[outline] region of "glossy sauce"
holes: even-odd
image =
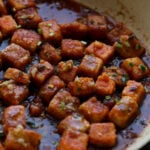
[[[84,6],[74,2],[70,2],[69,0],[36,0],[39,14],[43,19],[44,20],[55,19],[59,22],[57,23],[62,23],[71,22],[78,19],[84,18],[87,14],[95,13],[97,13]],[[34,99],[35,95],[33,94],[25,101],[22,104],[26,106],[27,124],[27,128],[31,129],[38,132],[42,135],[43,138],[42,138],[39,150],[55,150],[58,142],[60,138],[60,136],[57,132],[57,127],[58,121],[49,116],[50,115],[45,114],[44,113],[42,117],[30,117],[29,110],[28,112],[29,103]],[[149,102],[150,97],[150,93],[149,92],[146,96],[140,109],[139,115],[137,117],[127,128],[118,132],[118,140],[117,145],[113,148],[110,149],[117,150],[122,150],[128,145],[133,142],[133,141],[141,132],[149,121],[150,119],[150,100]],[[146,87],[150,92],[150,78],[147,78],[142,81]],[[114,65],[119,66],[121,60],[116,57],[110,64],[110,65]],[[143,57],[143,59],[150,67],[150,58],[146,53]],[[0,47],[0,51],[1,50],[7,46],[9,40],[5,40],[1,43]],[[93,146],[89,145],[89,146],[88,150],[108,150],[105,148],[97,148]],[[109,29],[111,29],[115,23],[113,19],[109,18],[108,19],[109,25]],[[32,64],[35,63],[38,58],[34,56]],[[34,92],[37,90],[32,87],[29,90]],[[1,70],[0,75],[0,79],[2,79],[3,73]],[[2,112],[4,107],[0,107],[0,112]],[[2,129],[2,126],[0,126],[0,129]]]

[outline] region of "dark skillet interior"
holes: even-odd
[[[58,22],[59,23],[71,22],[77,19],[85,17],[88,13],[97,13],[84,6],[68,0],[36,0],[38,11],[43,20],[53,19],[55,18]],[[31,129],[40,133],[43,137],[40,145],[40,150],[55,150],[56,148],[56,143],[59,141],[60,137],[58,133],[57,132],[57,128],[56,128],[58,121],[54,119],[50,116],[46,114],[45,115],[44,117],[30,117],[28,110],[29,104],[33,99],[35,96],[36,89],[35,89],[31,86],[29,91],[33,91],[31,95],[22,104],[26,106],[27,122],[27,128]],[[150,97],[150,93],[147,93],[144,100],[142,105],[141,106],[139,114],[133,122],[125,129],[118,132],[118,141],[117,146],[112,149],[116,150],[122,150],[128,145],[132,143],[134,139],[138,136],[150,120],[150,100],[149,102]],[[117,57],[115,57],[111,63],[108,65],[114,65],[118,66],[119,65],[121,60]],[[150,78],[147,78],[141,81],[146,87],[150,89]],[[146,53],[142,58],[146,63],[149,67],[150,65],[150,58]],[[1,50],[7,46],[9,42],[9,39],[7,39],[2,42],[0,46],[0,50]],[[111,29],[112,28],[114,23],[116,22],[110,18],[108,18],[109,24],[109,28]],[[90,145],[89,146],[88,150],[101,150],[100,148],[96,148]],[[36,63],[38,59],[36,55],[33,59],[33,60],[32,64]],[[0,71],[0,79],[2,79],[3,73],[3,71]],[[2,112],[4,108],[5,107],[0,107],[0,111]],[[2,131],[2,127],[0,124],[0,128]]]

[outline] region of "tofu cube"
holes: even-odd
[[[63,39],[61,43],[61,51],[62,57],[67,58],[73,59],[78,58],[82,58],[84,55],[84,45],[81,41],[69,39]]]
[[[70,82],[69,81],[68,88],[72,95],[81,97],[85,97],[90,95],[94,93],[95,91],[95,83],[93,79],[94,78],[86,77],[76,77],[74,81]]]
[[[107,37],[111,44],[112,44],[119,40],[120,38],[120,36],[125,35],[132,36],[132,32],[122,23],[117,23],[113,29],[107,34]]]
[[[89,143],[93,144],[99,147],[111,147],[115,146],[115,145],[117,141],[117,137],[115,125],[113,123],[107,122],[109,123],[95,123],[91,124],[90,130],[89,133]]]
[[[114,47],[118,54],[123,58],[139,57],[143,54],[144,54],[145,50],[145,48],[141,45],[139,40],[134,36],[122,35],[118,41],[114,43]]]
[[[141,103],[143,99],[145,94],[145,90],[143,85],[142,84],[142,83],[134,81],[135,80],[129,80],[127,83],[127,84],[124,88],[122,92],[122,96],[129,96],[139,104],[141,104]]]
[[[48,109],[48,113],[54,117],[54,118],[59,119],[63,119],[69,115],[70,115],[75,112],[76,112],[80,104],[80,102],[78,98],[71,96],[71,95],[68,91],[61,89],[61,91],[60,89],[52,99],[49,104]]]
[[[124,60],[122,61],[124,62],[122,62],[120,67],[126,70],[130,76],[133,80],[139,80],[149,75],[150,70],[149,69],[139,57],[135,57],[133,58],[128,58]]]
[[[78,68],[78,73],[83,76],[94,77],[92,78],[97,78],[97,77],[102,69],[103,67],[103,60],[99,58],[92,55],[85,55],[82,60]]]
[[[97,99],[96,97],[91,97],[91,98],[81,104],[79,108],[79,112],[90,122],[93,123],[97,122],[101,122],[101,121],[105,120],[105,119],[108,114],[109,109],[98,100]]]
[[[65,84],[64,83],[58,76],[54,75],[51,77],[41,86],[38,94],[40,98],[41,98],[44,103],[49,104],[50,101],[53,97],[60,89],[65,87]]]
[[[39,56],[40,58],[49,62],[54,65],[56,65],[60,60],[61,62],[61,58],[62,59],[59,51],[55,49],[52,45],[48,43],[44,43],[41,47],[40,49]]]
[[[105,16],[99,15],[88,15],[87,19],[88,31],[91,38],[96,40],[97,39],[102,39],[106,38],[107,30],[107,21]]]
[[[110,78],[114,81],[115,81],[116,85],[116,86],[120,87],[124,87],[129,79],[129,75],[128,74],[124,69],[114,66],[110,66],[110,67],[104,69],[103,73],[106,73],[109,77]]]
[[[124,128],[128,126],[131,121],[133,121],[133,118],[134,120],[138,112],[138,105],[136,101],[131,98],[133,97],[127,96],[123,96],[117,104],[116,102],[116,104],[111,110],[109,113],[109,118],[111,122],[112,122],[120,128]]]
[[[41,44],[41,38],[39,34],[32,30],[20,29],[19,29],[15,31],[11,39],[11,43],[15,43],[15,44],[19,45],[27,50],[28,50],[32,53],[36,53],[35,52],[39,45],[40,42]]]
[[[10,80],[9,79],[13,80],[17,83],[27,85],[29,85],[30,81],[30,78],[28,74],[18,69],[14,68],[8,68],[4,74],[4,79]]]
[[[7,134],[10,128],[15,128],[19,125],[23,126],[24,128],[26,125],[26,121],[25,110],[24,106],[20,105],[16,105],[14,106],[10,106],[6,108],[5,109],[4,111],[2,120],[3,124],[3,130],[5,134]]]
[[[68,116],[59,123],[57,127],[58,128],[58,132],[62,134],[63,132],[69,129],[78,131],[83,132],[87,132],[89,130],[90,126],[89,122],[82,116],[79,114],[75,113],[73,114],[69,116]]]
[[[26,50],[20,46],[13,43],[12,43],[3,50],[2,51],[2,60],[4,64],[9,66],[17,68],[23,70],[30,62],[30,55],[29,51]]]
[[[114,93],[116,89],[116,85],[114,80],[113,80],[105,73],[101,74],[103,75],[99,75],[96,81],[95,85],[96,89],[96,93],[99,95],[110,95]]]
[[[80,131],[70,130],[66,130],[61,138],[59,143],[57,147],[57,150],[87,150],[88,142],[88,135],[86,133],[78,132]]]
[[[34,64],[30,69],[30,76],[33,83],[37,86],[41,86],[41,84],[43,84],[46,80],[47,79],[52,75],[53,75],[54,71],[54,67],[48,62],[43,60],[39,60],[41,61],[37,64]]]
[[[10,80],[6,81],[5,81],[0,84],[0,97],[3,101],[5,104],[10,105],[17,105],[24,100],[25,100],[25,97],[26,99],[29,93],[29,91],[26,85],[23,85],[15,84],[14,81]]]
[[[40,139],[41,141],[42,136],[38,133],[32,130],[26,129],[24,129],[20,126],[16,127],[18,128],[10,129],[6,137],[5,144],[5,150],[20,150],[18,149],[25,150],[35,150],[39,149]]]
[[[26,1],[22,0],[8,0],[7,3],[9,7],[11,10],[11,11],[15,12],[22,9],[30,7],[36,7],[36,4],[34,0],[24,0]]]
[[[5,37],[11,34],[13,34],[13,32],[17,29],[17,25],[16,22],[11,15],[5,15],[1,17],[0,18],[0,29],[2,33],[3,36]]]
[[[17,11],[17,13],[15,15],[16,22],[22,27],[25,28],[31,28],[29,29],[33,28],[37,28],[38,24],[42,21],[42,19],[39,15],[36,8],[32,7],[24,9]]]
[[[88,47],[87,46],[85,50],[86,54],[91,54],[96,56],[97,57],[102,59],[104,63],[104,64],[108,63],[113,56],[115,51],[113,46],[110,46],[98,41],[96,41],[92,42]]]
[[[7,10],[3,0],[0,0],[0,16],[6,15],[7,14]]]
[[[43,36],[44,40],[53,44],[57,44],[61,41],[62,37],[61,31],[60,27],[56,21],[57,20],[47,20],[49,21],[44,21],[39,23],[38,26],[38,32]]]
[[[87,25],[84,24],[80,22],[76,21],[69,23],[60,24],[61,30],[63,37],[67,38],[78,39],[84,39],[86,36],[88,32],[88,28]]]
[[[72,60],[69,60],[65,62],[63,61],[59,62],[58,66],[57,70],[58,68],[58,75],[63,81],[67,83],[73,81],[75,78],[77,74],[78,67],[74,65]]]

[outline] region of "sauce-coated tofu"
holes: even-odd
[[[143,98],[145,94],[145,90],[143,85],[139,82],[137,82],[133,80],[129,80],[127,83],[127,84],[124,88],[122,92],[122,96],[129,96],[139,104],[140,104],[143,99]]]
[[[95,85],[96,89],[96,93],[99,95],[110,95],[114,93],[116,89],[116,85],[114,80],[113,80],[105,73],[101,74],[103,75],[99,75],[96,81]]]
[[[61,31],[60,27],[56,21],[57,20],[47,20],[49,21],[44,21],[39,23],[38,26],[38,30],[39,34],[41,34],[43,36],[44,40],[53,44],[57,44],[61,41],[62,37]]]
[[[92,36],[92,39],[102,39],[106,38],[107,30],[107,21],[105,16],[97,15],[88,15],[87,19],[88,31],[91,38]]]
[[[59,143],[57,147],[57,150],[87,150],[88,142],[88,135],[84,133],[78,131],[72,130],[66,130],[61,138]]]
[[[75,112],[77,112],[77,110],[80,104],[80,102],[78,98],[71,96],[71,95],[68,91],[61,89],[61,91],[60,89],[52,99],[49,104],[48,109],[48,113],[54,117],[54,118],[59,119],[63,119],[69,115]]]
[[[107,37],[112,44],[120,39],[120,36],[125,35],[130,35],[128,36],[132,35],[132,32],[122,23],[117,23],[115,27],[107,34]]]
[[[47,104],[49,104],[49,103],[52,98],[56,93],[58,91],[62,88],[66,87],[65,86],[64,82],[57,76],[55,75],[51,77],[41,86],[41,87],[39,91],[39,95],[43,102]]]
[[[73,82],[69,82],[68,86],[69,90],[70,91],[72,95],[77,96],[82,96],[80,97],[88,96],[94,93],[95,91],[95,83],[93,79],[94,78],[84,77],[76,77],[74,81]]]
[[[72,60],[69,60],[65,62],[63,61],[59,62],[58,66],[57,70],[58,68],[58,75],[61,79],[67,83],[73,81],[75,79],[77,72],[78,69],[76,65],[75,67]]]
[[[87,35],[88,29],[87,25],[84,24],[80,22],[76,21],[69,23],[60,24],[61,30],[63,37],[68,38],[78,39],[82,39]]]
[[[10,106],[6,108],[5,109],[3,115],[3,120],[2,118],[3,124],[3,129],[4,133],[7,133],[10,128],[14,128],[18,126],[19,125],[23,126],[24,128],[26,125],[26,121],[25,110],[24,106],[20,105],[16,105],[14,106]]]
[[[29,29],[33,28],[37,28],[38,24],[39,23],[43,20],[42,19],[39,15],[36,9],[37,8],[32,7],[30,8],[28,8],[20,10],[15,14],[15,17],[16,21],[21,27],[26,28],[31,28]]]
[[[23,85],[15,84],[14,81],[10,80],[6,81],[5,81],[0,84],[0,96],[2,100],[3,100],[5,104],[10,105],[17,105],[27,97],[29,93],[29,91],[26,85]]]
[[[9,66],[17,68],[23,70],[30,62],[30,55],[29,51],[26,50],[20,46],[13,43],[12,43],[3,50],[2,51],[2,60],[4,64]]]
[[[56,65],[60,60],[61,62],[61,57],[60,52],[51,45],[48,43],[44,43],[41,47],[39,54],[39,56],[40,58],[49,62],[54,65]]]
[[[11,43],[14,43],[19,45],[27,50],[28,50],[32,53],[34,53],[38,47],[38,45],[41,41],[41,38],[39,34],[32,30],[20,29],[19,29],[15,31],[11,39]]]
[[[83,76],[94,77],[92,78],[97,78],[97,77],[102,69],[103,67],[103,60],[99,58],[92,55],[85,55],[82,60],[78,68],[78,73]]]
[[[17,25],[16,22],[11,15],[5,15],[1,17],[0,18],[0,29],[2,33],[3,36],[5,37],[11,34],[17,29]]]
[[[117,141],[117,137],[115,125],[113,123],[109,123],[109,122],[107,123],[95,123],[91,124],[90,130],[89,133],[89,141],[90,143],[100,147],[111,147],[115,145]]]
[[[90,126],[89,122],[82,116],[80,114],[74,113],[76,114],[73,114],[69,116],[68,116],[60,122],[58,126],[57,125],[58,131],[58,132],[62,134],[65,130],[71,129],[72,130],[76,130],[82,132],[87,132]]]
[[[36,5],[34,1],[35,0],[8,0],[7,3],[10,8],[13,12],[15,12],[22,9],[30,7],[35,7]]]
[[[0,0],[0,16],[6,15],[7,14],[7,10],[3,0]]]
[[[78,58],[82,58],[84,55],[84,45],[81,41],[77,40],[67,39],[63,39],[61,43],[61,53],[64,58],[71,58],[73,59]]]
[[[48,62],[43,60],[39,60],[41,61],[37,64],[34,64],[30,69],[30,73],[31,79],[35,85],[40,86],[47,80],[45,79],[48,79],[52,74],[53,76],[54,71],[54,67]]]
[[[145,49],[141,44],[138,39],[134,36],[122,35],[118,41],[114,43],[115,52],[116,50],[117,52],[120,56],[124,58],[139,57],[145,52]]]
[[[116,102],[116,104],[111,110],[109,113],[109,117],[110,121],[117,125],[117,126],[121,128],[125,128],[133,119],[135,119],[136,116],[138,112],[138,105],[136,101],[134,100],[129,96],[123,96],[117,104]]]
[[[11,79],[15,81],[17,83],[19,83],[27,85],[30,83],[30,78],[28,74],[18,69],[14,68],[8,68],[4,74],[4,79]]]
[[[108,114],[108,110],[109,111],[107,107],[104,105],[98,100],[97,99],[96,97],[91,97],[91,98],[81,104],[79,108],[79,112],[90,122],[99,122],[103,121]]]
[[[124,60],[123,61],[121,64],[121,68],[125,69],[128,73],[131,78],[135,80],[139,80],[147,76],[148,76],[149,72],[150,72],[149,69],[139,57],[135,57],[133,58],[128,58]]]
[[[102,59],[105,65],[113,56],[115,51],[114,48],[115,47],[110,46],[98,41],[96,41],[92,42],[88,47],[87,46],[85,50],[86,54],[92,54],[96,56],[97,57]]]
[[[38,150],[39,148],[40,141],[42,137],[40,134],[32,130],[26,129],[24,129],[20,126],[16,127],[18,128],[10,129],[6,137],[5,144],[5,150],[20,150],[18,149],[23,150]]]
[[[116,85],[119,87],[124,87],[125,86],[127,81],[129,80],[129,76],[127,72],[123,69],[115,66],[111,66],[107,68],[105,68],[103,72],[107,74],[108,74],[108,75],[111,79],[115,81]]]

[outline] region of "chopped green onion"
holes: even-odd
[[[119,99],[117,97],[114,99],[117,104],[119,101]]]
[[[42,34],[42,29],[38,28],[38,33],[41,34]]]
[[[140,44],[136,44],[135,47],[136,50],[140,50],[141,49],[141,45]]]
[[[121,48],[119,49],[123,48],[123,45],[122,44],[117,42],[115,46],[118,48]]]
[[[130,47],[130,43],[127,41],[123,44],[125,44],[125,46],[129,48]]]
[[[122,76],[122,81],[125,85],[126,83],[129,79],[128,74],[127,76],[126,74]]]
[[[129,62],[129,66],[132,67],[134,66],[134,63],[133,62]]]
[[[142,63],[139,67],[144,73],[146,70],[146,65],[145,67]]]
[[[61,102],[61,106],[60,106],[63,111],[65,108],[65,102]]]
[[[39,41],[37,44],[37,46],[40,46],[42,43],[42,41]]]
[[[22,27],[21,25],[17,25],[17,27],[18,29]]]
[[[111,99],[111,96],[107,95],[109,96],[105,96],[106,101],[107,100]]]
[[[52,24],[50,23],[47,25],[50,27],[52,27]]]
[[[58,144],[57,141],[53,141],[52,143],[53,145],[57,145]]]

